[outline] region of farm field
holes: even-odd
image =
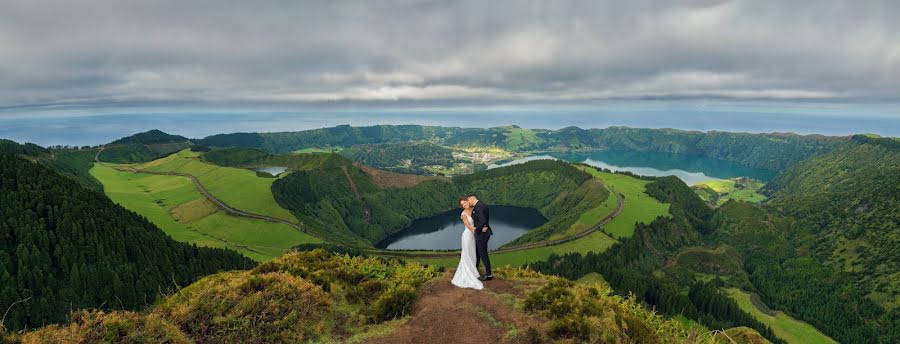
[[[275,178],[259,178],[254,171],[238,168],[217,166],[200,160],[197,153],[186,150],[174,154],[148,163],[130,166],[140,170],[144,169],[156,172],[169,172],[188,173],[197,177],[210,193],[230,206],[244,211],[273,217],[297,223],[296,217],[287,210],[279,206],[272,195],[271,186]]]
[[[580,239],[553,246],[540,247],[519,251],[491,254],[492,264],[497,266],[510,265],[523,265],[533,262],[545,260],[552,254],[560,255],[575,252],[581,253],[605,251],[618,241],[612,237],[620,238],[632,235],[635,222],[642,222],[649,223],[658,216],[664,216],[668,214],[668,204],[660,202],[644,193],[646,181],[620,174],[606,173],[588,167],[587,171],[596,177],[602,179],[608,186],[624,195],[624,208],[621,214],[605,225],[603,231],[596,231]],[[455,267],[458,262],[458,257],[447,257],[445,258],[417,258],[409,260],[419,261],[423,263],[447,267]],[[596,222],[615,208],[615,197],[611,195],[613,204],[609,211],[601,215],[592,210],[581,217],[596,217]]]
[[[821,332],[820,332],[808,323],[797,320],[780,311],[776,311],[774,316],[765,313],[758,308],[751,300],[751,294],[739,289],[733,288],[729,288],[725,290],[731,298],[735,300],[740,308],[751,315],[758,320],[771,328],[775,335],[783,339],[789,343],[838,343]]]
[[[253,219],[232,216],[218,209],[198,192],[187,177],[144,174],[119,171],[105,165],[95,165],[90,171],[91,175],[100,180],[108,197],[119,204],[146,217],[174,239],[178,241],[194,243],[200,246],[231,248],[254,260],[263,261],[279,256],[286,250],[299,244],[320,242],[320,240],[298,231],[290,226]]]

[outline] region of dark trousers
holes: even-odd
[[[492,276],[491,265],[488,253],[488,242],[490,235],[475,235],[476,261],[476,269],[479,265],[479,263],[483,261],[485,268],[485,276]]]

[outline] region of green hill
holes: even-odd
[[[253,265],[250,261],[231,251],[196,247],[176,242],[144,218],[113,203],[100,193],[86,189],[40,164],[0,152],[0,287],[0,306],[8,310],[3,325],[12,330],[65,321],[68,310],[90,307],[135,309],[154,302],[158,294],[192,282],[201,276],[225,269],[245,268]]]
[[[186,137],[168,134],[156,129],[154,129],[149,131],[136,134],[116,140],[110,143],[110,145],[123,144],[137,144],[148,145],[157,144],[180,143],[186,141],[190,141]]]
[[[486,203],[536,208],[549,219],[548,223],[530,232],[512,244],[542,240],[567,229],[577,221],[582,213],[605,202],[609,194],[600,182],[568,163],[553,161],[538,161],[456,177],[450,180],[428,180],[409,187],[381,188],[370,174],[343,159],[334,159],[329,163],[317,168],[292,173],[275,181],[272,187],[273,196],[281,206],[292,211],[296,217],[308,225],[324,229],[328,235],[346,239],[359,238],[372,244],[405,227],[414,219],[431,216],[457,207],[457,197],[474,192],[480,194]]]
[[[290,254],[249,271],[224,272],[201,279],[142,312],[112,311],[74,311],[69,324],[48,326],[22,333],[0,334],[0,339],[29,342],[198,343],[242,342],[249,343],[349,342],[354,343],[435,342],[562,343],[587,342],[656,343],[734,343],[729,338],[741,339],[740,343],[768,343],[759,334],[747,329],[729,329],[727,338],[697,326],[687,326],[677,320],[662,317],[633,299],[614,295],[604,282],[577,284],[524,269],[503,268],[497,271],[498,279],[478,293],[449,286],[450,274],[416,264],[407,264],[375,258],[334,255],[319,250]]]
[[[136,134],[116,140],[104,146],[98,157],[103,161],[117,163],[133,163],[148,162],[171,154],[192,146],[194,145],[190,140],[184,137],[175,135],[171,135],[155,129],[145,132]]]
[[[816,236],[811,247],[815,257],[836,269],[853,275],[864,290],[870,290],[872,298],[891,308],[900,307],[900,253],[900,177],[900,142],[889,138],[874,138],[858,135],[853,137],[853,141],[832,152],[803,162],[779,176],[763,189],[774,199],[770,202],[777,211],[797,218],[801,227]]]
[[[275,153],[287,153],[306,148],[331,147],[424,141],[447,146],[482,146],[497,147],[518,152],[545,151],[574,151],[607,150],[654,152],[701,156],[738,163],[745,166],[776,171],[781,171],[804,159],[827,152],[848,141],[847,137],[830,137],[819,135],[800,135],[788,133],[755,134],[743,133],[686,131],[673,129],[650,129],[619,127],[611,127],[603,129],[585,129],[570,127],[554,130],[527,129],[514,126],[490,128],[465,128],[406,125],[379,125],[368,127],[342,126],[294,132],[218,134],[202,139],[196,143],[212,147],[245,147],[256,148]]]
[[[357,145],[341,150],[339,154],[351,160],[370,166],[398,173],[419,174],[430,174],[426,168],[436,166],[446,168],[452,168],[456,160],[451,149],[428,142],[411,142],[409,143],[393,143],[362,145]]]

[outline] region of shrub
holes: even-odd
[[[171,322],[156,315],[144,315],[139,313],[124,311],[119,311],[107,313],[103,311],[78,311],[71,314],[70,324],[46,326],[36,331],[24,334],[21,339],[27,343],[168,343],[175,344],[192,342],[178,327]]]
[[[563,338],[570,338],[582,340],[588,340],[591,332],[589,324],[585,318],[578,316],[570,316],[554,320],[551,324],[549,332],[551,337],[558,339]]]
[[[373,321],[377,322],[381,322],[393,319],[407,315],[412,312],[416,298],[416,290],[410,286],[405,285],[401,285],[390,289],[373,302],[369,309],[369,313]]]
[[[280,272],[263,273],[227,272],[205,278],[171,296],[154,312],[171,319],[186,333],[198,342],[241,342],[245,343],[298,342],[313,340],[329,332],[328,321],[331,317],[331,298],[319,286],[289,274]]]

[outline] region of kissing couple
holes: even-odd
[[[475,193],[465,197],[461,197],[458,202],[462,210],[460,218],[466,229],[462,232],[461,241],[462,249],[459,264],[451,282],[455,286],[462,288],[469,288],[479,290],[483,289],[483,282],[493,279],[488,251],[488,241],[493,233],[490,226],[489,206],[479,201]],[[480,276],[478,269],[478,263],[483,261],[485,268],[485,276]]]

